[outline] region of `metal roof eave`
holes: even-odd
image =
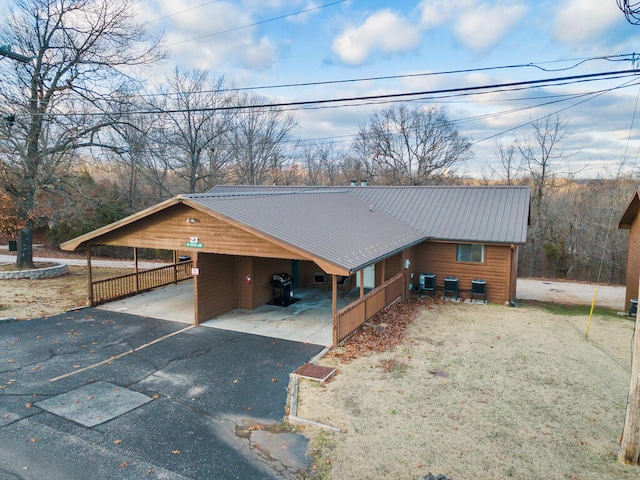
[[[377,257],[369,261],[359,265],[350,269],[350,273],[351,275],[365,268],[375,264],[387,258],[389,258],[410,248],[426,241],[431,240],[429,237],[424,237],[399,247],[391,251]]]

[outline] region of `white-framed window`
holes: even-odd
[[[465,262],[484,263],[484,244],[457,244],[457,262]]]

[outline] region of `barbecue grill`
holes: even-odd
[[[291,291],[292,279],[290,275],[285,273],[272,274],[272,297],[273,295],[272,303],[275,305],[288,306],[291,302]]]

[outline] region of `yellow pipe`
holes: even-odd
[[[594,292],[589,317],[588,324],[585,336],[588,338],[589,334],[590,327],[594,309],[596,300],[596,297],[597,287],[594,287]]]

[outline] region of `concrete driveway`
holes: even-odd
[[[185,324],[95,309],[84,309],[44,319],[0,324],[0,479],[111,479],[152,478],[175,479],[225,479],[294,478],[296,471],[307,468],[306,441],[303,436],[277,428],[284,418],[289,374],[322,350],[321,346]]]

